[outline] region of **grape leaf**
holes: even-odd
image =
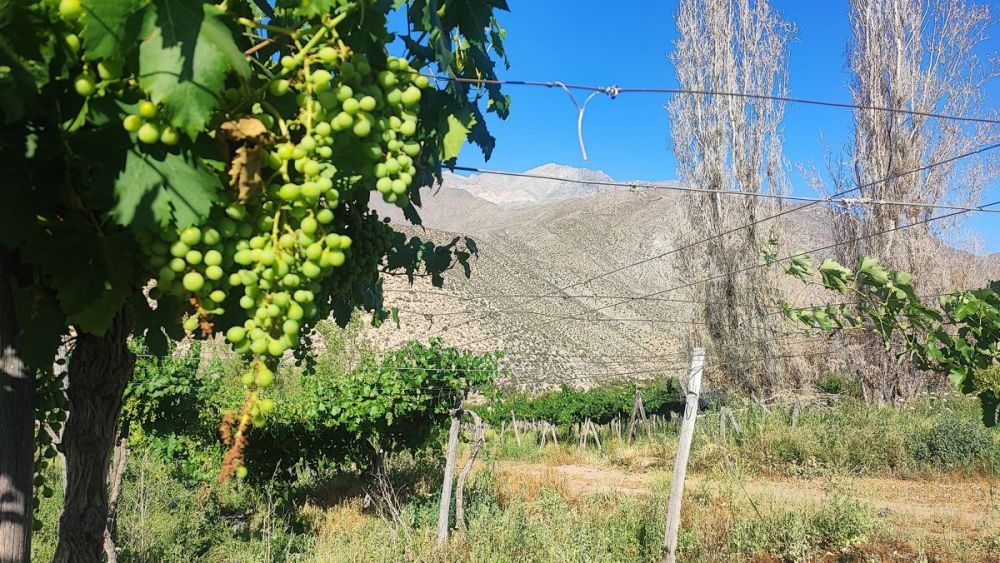
[[[218,177],[180,154],[165,153],[160,156],[142,152],[133,147],[128,152],[125,165],[114,186],[117,202],[112,213],[122,225],[165,226],[173,222],[180,228],[198,223],[207,216],[221,186]]]
[[[226,76],[232,71],[245,78],[249,73],[249,67],[244,56],[235,43],[232,34],[225,24],[222,12],[213,6],[190,0],[157,0],[145,13],[142,36],[146,37],[140,46],[139,60],[140,68],[139,78],[141,87],[150,93],[153,101],[166,107],[172,125],[193,138],[206,127],[212,112],[221,104]]]
[[[139,38],[142,10],[149,3],[145,0],[84,0],[83,5],[87,15],[83,20],[83,27],[80,35],[83,43],[83,57],[88,60],[98,60],[123,55],[130,51]]]
[[[11,287],[18,324],[17,344],[19,353],[28,365],[39,367],[51,364],[60,343],[60,335],[65,334],[65,320],[55,300],[50,293],[42,291],[39,287],[21,288],[15,285]]]
[[[121,232],[111,235],[103,235],[95,232],[93,225],[80,215],[75,215],[49,226],[47,236],[34,237],[25,244],[25,254],[37,265],[55,293],[67,321],[85,332],[101,335],[109,328],[114,317],[132,292],[134,241],[131,233]]]
[[[459,116],[453,115],[448,115],[447,120],[447,133],[443,136],[442,157],[445,160],[450,160],[456,158],[465,142],[472,126],[476,123],[470,112],[466,111],[463,115]]]

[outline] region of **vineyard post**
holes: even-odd
[[[521,442],[519,431],[516,418],[513,409],[511,412],[511,426],[513,429],[514,434],[517,445],[520,446]]]
[[[704,349],[695,347],[692,351],[691,367],[687,386],[685,411],[681,426],[670,491],[667,514],[667,522],[663,545],[663,563],[675,563],[677,540],[681,510],[681,503],[687,466],[697,413],[704,359]]]
[[[458,477],[455,494],[456,518],[456,525],[460,530],[465,530],[464,511],[464,491],[467,478],[473,467],[475,459],[480,449],[485,442],[485,426],[480,416],[472,410],[466,410],[465,413],[469,415],[473,420],[473,438],[468,457]]]
[[[790,424],[793,428],[797,426],[797,424],[800,412],[800,403],[797,397],[794,403],[791,414],[791,419]]]
[[[442,488],[440,502],[437,535],[437,545],[442,546],[446,543],[448,536],[448,528],[453,484],[457,453],[461,409],[452,409],[451,414],[451,421]]]
[[[641,400],[638,388],[636,388],[633,399],[633,403],[630,416],[628,428],[626,434],[626,441],[629,445],[632,441],[637,417],[639,410],[639,404]]]
[[[639,417],[642,422],[642,424],[646,431],[647,438],[652,438],[652,434],[649,422],[647,418],[642,398],[641,393],[637,387],[636,392],[636,397],[638,409]]]

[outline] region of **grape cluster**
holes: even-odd
[[[275,404],[258,393],[273,384],[275,362],[288,350],[297,348],[303,331],[330,312],[332,301],[349,295],[354,286],[375,284],[380,262],[395,241],[396,232],[367,207],[368,194],[376,189],[387,202],[406,207],[422,146],[416,141],[418,105],[429,80],[415,72],[404,59],[389,57],[376,68],[366,56],[351,53],[331,28],[327,42],[279,59],[273,80],[263,86],[251,112],[277,141],[262,155],[264,187],[242,200],[233,195],[226,205],[217,207],[204,223],[174,232],[144,235],[139,242],[158,271],[155,297],[164,293],[191,302],[195,310],[184,322],[185,330],[222,331],[236,351],[253,357],[242,377],[251,398],[240,422],[261,427]],[[141,102],[135,115],[126,116],[123,125],[143,140],[143,128],[155,125],[156,107]],[[282,113],[276,107],[295,108]]]

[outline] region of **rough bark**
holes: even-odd
[[[32,371],[24,364],[13,341],[18,332],[11,291],[18,268],[16,257],[9,251],[0,246],[0,563],[26,562],[30,560],[31,547],[33,480],[35,379]]]
[[[102,336],[80,333],[69,366],[69,382],[67,393],[70,405],[70,416],[64,429],[63,444],[67,469],[66,495],[60,523],[56,562],[88,562],[101,560],[108,517],[108,468],[116,437],[116,427],[125,388],[133,373],[135,358],[126,345],[131,329],[131,316],[124,309],[115,318],[110,329]]]
[[[446,461],[441,495],[437,533],[437,544],[442,547],[448,540],[448,529],[454,473],[456,462],[461,409],[455,409],[452,413],[446,457]]]
[[[465,530],[464,511],[464,493],[466,480],[473,467],[475,459],[480,449],[485,442],[485,429],[481,417],[473,411],[469,410],[464,412],[473,418],[474,428],[474,432],[473,439],[468,457],[458,477],[455,494],[456,516],[456,525],[461,529]]]

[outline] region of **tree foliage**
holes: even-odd
[[[810,284],[815,284],[849,298],[848,302],[803,308],[781,303],[785,316],[808,327],[825,331],[860,329],[878,334],[900,359],[909,358],[917,368],[945,374],[955,388],[965,393],[978,395],[983,402],[985,423],[991,426],[997,423],[1000,392],[1000,382],[988,374],[995,374],[1000,357],[1000,286],[996,281],[989,288],[956,292],[939,296],[934,304],[917,294],[912,275],[901,271],[887,270],[874,258],[864,256],[853,270],[831,259],[826,259],[817,268],[809,256],[802,254],[794,257],[785,268],[786,273]]]
[[[381,276],[388,271],[429,276],[440,286],[443,271],[460,264],[467,274],[475,245],[458,237],[445,246],[404,235],[379,216],[370,201],[373,193],[402,208],[409,221],[419,224],[420,190],[434,183],[468,138],[488,157],[494,146],[483,111],[507,116],[510,101],[497,87],[428,79],[427,72],[467,78],[496,79],[494,55],[507,63],[494,11],[507,9],[504,0],[452,1],[279,0],[265,16],[257,3],[238,0],[216,4],[195,0],[41,0],[0,4],[0,241],[32,268],[32,284],[17,291],[17,317],[24,330],[22,352],[33,366],[49,365],[61,336],[70,330],[101,335],[122,309],[131,311],[151,353],[162,354],[185,330],[204,338],[221,331],[249,361],[242,379],[248,389],[239,431],[264,421],[260,407],[278,360],[289,348],[302,354],[313,324],[331,315],[344,324],[358,308],[372,313],[377,322],[390,316],[381,292]],[[403,29],[390,29],[390,13],[406,11]]]

